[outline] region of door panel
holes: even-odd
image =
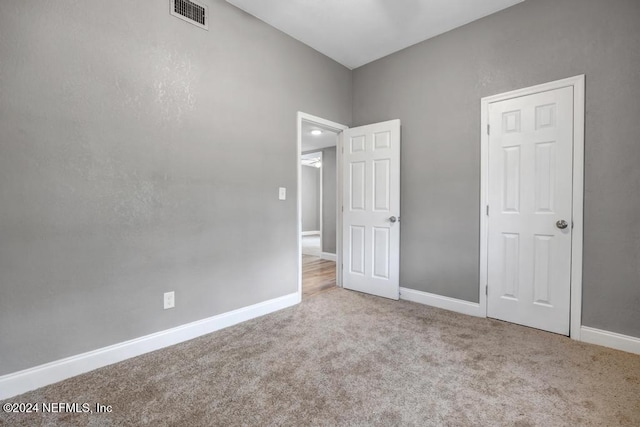
[[[489,140],[489,181],[488,284],[487,313],[491,317],[567,335],[569,334],[571,249],[573,122],[573,87],[567,87],[489,104],[490,135]],[[555,223],[563,219],[569,225],[560,229]]]
[[[343,255],[344,253],[343,287],[393,299],[399,299],[399,248],[400,226],[399,221],[392,221],[391,217],[400,218],[400,120],[384,122],[345,130],[343,135],[344,149],[343,167],[345,179],[343,197],[343,234],[349,238],[344,239]]]
[[[365,275],[365,227],[361,226],[351,226],[351,241],[350,239],[351,250],[345,253],[350,253],[349,262],[349,270],[350,274]]]

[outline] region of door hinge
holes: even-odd
[[[488,296],[488,285],[486,285],[485,290],[485,295]]]
[[[490,135],[490,124],[487,124],[487,134]]]
[[[344,212],[344,206],[341,206],[341,212]]]
[[[489,216],[489,205],[486,205],[486,215]]]

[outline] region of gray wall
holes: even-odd
[[[322,183],[323,187],[322,196],[323,197],[322,210],[323,225],[322,230],[322,252],[336,254],[336,201],[337,193],[336,181],[337,177],[336,162],[336,146],[322,149],[323,156],[322,165]]]
[[[402,119],[402,185],[401,286],[470,301],[478,301],[479,241],[480,103],[482,97],[580,74],[586,74],[586,129],[583,323],[588,326],[640,337],[640,2],[636,0],[529,0],[523,3],[372,63],[354,71],[354,126],[396,118]]]
[[[67,0],[54,2],[32,1],[0,1],[0,375],[123,341],[297,291],[296,170],[296,111],[302,111],[342,123],[351,123],[351,71],[221,0],[209,0],[211,21],[208,33],[169,15],[169,2],[94,1],[81,3]],[[162,310],[162,293],[176,290],[176,309]],[[287,201],[278,201],[279,186],[288,188]]]
[[[320,231],[320,169],[315,167],[303,165],[301,173],[301,209],[302,231]]]

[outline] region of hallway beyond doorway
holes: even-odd
[[[302,295],[304,299],[326,290],[331,289],[336,287],[336,264],[334,261],[324,260],[317,256],[302,254]]]

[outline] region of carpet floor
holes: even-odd
[[[463,426],[640,426],[640,356],[582,343],[561,336],[490,319],[474,318],[405,301],[396,302],[335,288],[305,300],[299,305],[187,342],[100,369],[12,398],[11,402],[71,402],[112,405],[112,412],[99,414],[0,414],[0,425],[82,425],[269,426],[273,425],[434,426],[450,425]]]

